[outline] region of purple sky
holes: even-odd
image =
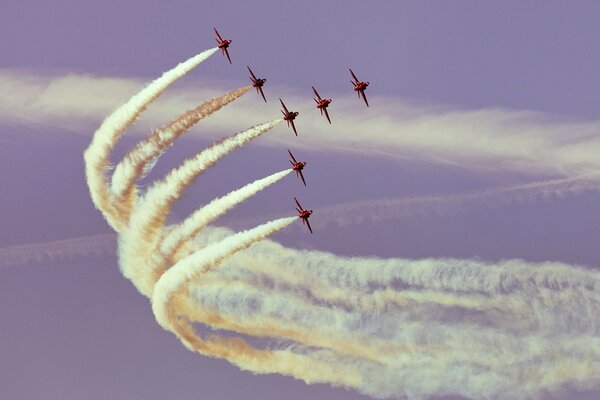
[[[368,94],[399,97],[418,103],[446,104],[471,109],[498,107],[538,111],[572,119],[597,120],[600,97],[597,76],[600,66],[598,49],[600,3],[590,1],[568,2],[368,2],[348,1],[322,2],[201,2],[119,1],[87,2],[60,0],[44,2],[4,0],[0,4],[0,69],[21,68],[44,72],[69,72],[151,79],[192,54],[214,45],[212,26],[217,26],[224,36],[233,39],[231,67],[218,54],[187,77],[246,84],[246,63],[274,84],[305,90],[314,84],[322,93],[348,91],[348,65],[371,84]],[[187,351],[174,336],[157,326],[148,302],[120,275],[115,256],[101,255],[66,261],[47,261],[0,269],[0,397],[14,399],[198,398],[223,399],[362,399],[366,396],[325,385],[309,385],[280,376],[254,376],[219,360],[210,360]],[[508,258],[575,263],[597,268],[600,264],[598,194],[592,193],[526,204],[477,208],[443,216],[433,214],[358,226],[325,228],[309,238],[297,226],[274,237],[288,246],[323,249],[341,255],[371,255],[385,257],[477,257],[493,261]],[[99,213],[93,208],[84,180],[82,154],[94,130],[83,136],[58,128],[0,121],[0,248],[111,232]],[[301,193],[305,205],[324,206],[344,201],[463,191],[491,186],[496,182],[520,179],[516,174],[486,174],[411,162],[401,162],[354,155],[303,152],[310,164],[305,173],[311,187],[303,189],[290,177],[233,211],[232,216],[258,215],[286,209],[291,196]],[[205,175],[173,212],[182,217],[204,202],[256,176],[243,170],[250,162],[257,171],[275,171],[286,162],[284,153],[249,145]],[[205,142],[182,140],[160,161],[153,176],[159,175]],[[552,399],[597,399],[600,393],[567,392]],[[121,155],[135,140],[127,137],[116,151]]]

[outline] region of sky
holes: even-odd
[[[306,162],[307,189],[291,175],[238,207],[218,222],[238,228],[292,212],[292,196],[298,196],[306,207],[315,209],[312,237],[297,223],[272,238],[290,248],[326,251],[344,257],[476,259],[494,263],[513,258],[531,262],[561,262],[597,271],[600,265],[598,191],[590,187],[512,195],[515,186],[552,179],[568,179],[597,171],[598,119],[598,3],[590,1],[420,2],[299,2],[105,1],[101,2],[4,0],[0,5],[0,205],[0,317],[3,323],[0,332],[0,393],[11,399],[197,398],[226,399],[367,399],[363,392],[320,384],[310,385],[282,375],[253,375],[221,360],[203,357],[190,351],[157,324],[148,301],[120,273],[114,244],[63,254],[64,243],[44,245],[56,250],[40,253],[41,244],[113,233],[91,201],[84,174],[83,152],[103,118],[147,82],[187,58],[214,45],[213,26],[233,42],[230,49],[233,66],[217,53],[177,83],[148,111],[118,145],[112,159],[117,161],[143,134],[205,98],[248,84],[246,64],[266,79],[267,105],[252,91],[178,141],[163,157],[143,184],[147,185],[186,157],[220,137],[278,116],[276,98],[282,96],[300,111],[297,139],[283,125],[228,157],[205,174],[176,205],[169,219],[177,222],[202,204],[250,181],[286,167],[288,146]],[[543,399],[593,399],[600,392],[568,385],[542,394]],[[311,84],[334,101],[330,107],[331,127],[311,107]],[[349,66],[364,80],[370,81],[368,110],[351,92]],[[382,208],[379,200],[417,198]],[[18,246],[27,246],[29,257],[12,257]],[[342,204],[341,211],[318,214]],[[439,395],[433,398],[457,399],[462,397]],[[463,193],[485,193],[467,198]]]

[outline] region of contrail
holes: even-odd
[[[600,174],[596,173],[565,178],[551,179],[528,183],[449,194],[414,196],[397,198],[366,200],[319,207],[319,218],[312,224],[317,228],[323,229],[329,225],[340,226],[348,226],[360,224],[367,222],[378,222],[418,216],[435,215],[441,216],[454,215],[478,208],[488,207],[498,207],[514,204],[531,204],[537,201],[585,193],[600,190]],[[273,213],[259,217],[255,217],[239,219],[231,222],[230,226],[235,227],[256,223],[261,220],[279,217],[281,213]]]
[[[319,219],[312,224],[323,229],[329,224],[342,226],[410,217],[420,215],[445,215],[463,213],[475,207],[496,207],[516,203],[530,204],[541,199],[558,198],[568,195],[600,190],[600,179],[596,174],[582,177],[548,180],[501,188],[497,188],[443,195],[419,196],[390,199],[378,199],[340,204],[319,208]],[[94,236],[68,239],[34,244],[0,248],[0,264],[5,266],[26,264],[47,259],[83,257],[87,254],[100,252],[109,254],[112,250],[105,246],[105,235]],[[260,219],[253,217],[240,219],[227,225],[238,227],[255,223]],[[75,244],[87,250],[80,252]],[[274,219],[280,215],[270,215]]]
[[[35,262],[39,263],[57,260],[62,260],[75,259],[90,256],[114,255],[116,252],[116,235],[113,233],[109,234],[101,234],[34,244],[16,245],[0,248],[0,267],[7,267],[21,265],[28,265]]]
[[[130,150],[116,167],[112,179],[112,190],[116,197],[116,204],[126,205],[126,209],[121,211],[123,218],[128,218],[129,214],[134,206],[133,202],[136,200],[135,187],[135,182],[149,172],[160,155],[181,135],[204,118],[211,115],[248,92],[253,87],[249,85],[231,91],[221,96],[215,97],[188,111],[176,117],[166,125],[154,131],[144,140],[140,142]]]
[[[166,72],[159,78],[149,84],[106,118],[94,134],[91,144],[86,150],[84,154],[86,177],[92,199],[97,209],[102,212],[110,226],[118,232],[124,228],[124,221],[120,218],[112,201],[110,189],[106,179],[106,173],[108,168],[110,153],[127,128],[132,125],[149,104],[155,100],[172,84],[178,79],[186,74],[202,62],[218,51],[218,47],[205,51],[181,63],[174,68]]]
[[[392,218],[402,218],[417,215],[450,215],[460,213],[478,207],[497,207],[510,204],[530,204],[542,199],[557,198],[563,197],[568,194],[577,194],[600,190],[600,174],[596,173],[566,178],[554,179],[505,187],[480,190],[470,192],[432,196],[419,196],[396,199],[383,199],[363,201],[337,205],[319,209],[319,218],[315,225],[331,223],[340,226],[362,223],[366,221],[377,222],[388,220]]]
[[[141,293],[147,296],[151,295],[153,285],[157,278],[151,271],[145,271],[143,260],[149,256],[152,249],[157,248],[162,235],[164,223],[174,201],[178,199],[182,193],[197,177],[229,153],[273,128],[283,121],[281,118],[256,126],[241,132],[215,144],[183,162],[182,165],[170,171],[164,179],[152,185],[131,215],[129,226],[120,237],[119,258],[123,274],[132,281]]]

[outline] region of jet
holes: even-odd
[[[289,128],[290,124],[296,136],[298,136],[294,123],[294,119],[299,115],[299,112],[293,112],[288,111],[288,110],[283,102],[280,97],[280,102],[284,110],[281,110],[284,116],[284,120],[288,123],[287,124]]]
[[[314,86],[313,85],[312,89],[316,97],[314,99],[317,104],[317,107],[320,111],[322,116],[324,114],[331,125],[331,121],[327,111],[327,108],[332,101],[331,99],[322,99],[316,90]]]
[[[251,79],[253,85],[256,89],[257,93],[261,92],[260,93],[266,104],[266,99],[264,94],[262,88],[266,81],[266,79],[262,78],[256,78],[256,77],[248,65],[247,68],[249,71],[251,75],[250,79]]]
[[[233,63],[232,62],[227,49],[232,42],[232,40],[222,39],[218,31],[217,31],[215,27],[214,30],[217,36],[216,40],[218,44],[218,48],[221,49],[223,55],[226,56],[230,63],[231,64]]]
[[[294,196],[294,199],[297,205],[296,210],[297,210],[299,214],[299,218],[302,219],[304,225],[305,223],[311,234],[313,234],[308,218],[310,217],[313,212],[313,210],[304,210],[297,199]]]
[[[292,164],[292,168],[296,173],[297,176],[300,177],[305,186],[306,186],[306,182],[303,175],[302,171],[305,166],[306,166],[306,162],[298,162],[293,155],[289,149],[288,148],[288,152],[291,158],[290,163]]]
[[[358,79],[351,69],[349,69],[350,72],[354,80],[350,82],[354,85],[354,91],[356,91],[359,98],[362,96],[363,99],[367,106],[368,107],[369,106],[365,93],[366,88],[369,86],[369,82],[363,82]]]

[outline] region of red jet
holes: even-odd
[[[308,218],[310,217],[313,212],[313,210],[304,210],[297,199],[294,197],[295,201],[297,205],[296,209],[299,213],[299,218],[303,220],[303,224],[306,224],[311,234],[313,234]]]
[[[294,123],[294,119],[299,115],[299,112],[293,112],[288,111],[288,110],[283,102],[280,97],[280,102],[284,110],[281,110],[284,116],[284,120],[288,123],[287,124],[289,128],[290,124],[296,136],[298,136]]]
[[[331,99],[322,99],[314,87],[312,87],[314,93],[317,98],[313,98],[317,104],[317,107],[320,111],[322,116],[324,114],[331,125],[331,121],[327,111],[327,108],[332,101]]]
[[[306,166],[306,162],[298,162],[293,155],[289,149],[288,148],[288,152],[291,158],[290,163],[292,164],[292,168],[296,173],[296,175],[300,177],[305,186],[306,186],[306,182],[302,173],[303,168]]]
[[[262,88],[266,81],[266,79],[262,78],[257,78],[252,71],[248,65],[247,68],[249,71],[251,75],[250,79],[251,79],[253,87],[256,87],[257,93],[261,92],[260,93],[266,104],[266,99],[264,94]]]
[[[367,106],[368,107],[369,106],[365,93],[366,88],[369,86],[369,82],[363,82],[358,79],[351,69],[349,69],[350,72],[354,80],[350,82],[354,85],[354,91],[356,91],[360,99],[361,95],[363,99]]]
[[[222,39],[222,38],[218,32],[215,27],[214,30],[217,36],[216,40],[218,44],[218,48],[221,49],[223,56],[224,54],[232,65],[232,62],[227,49],[232,42],[232,40]]]

